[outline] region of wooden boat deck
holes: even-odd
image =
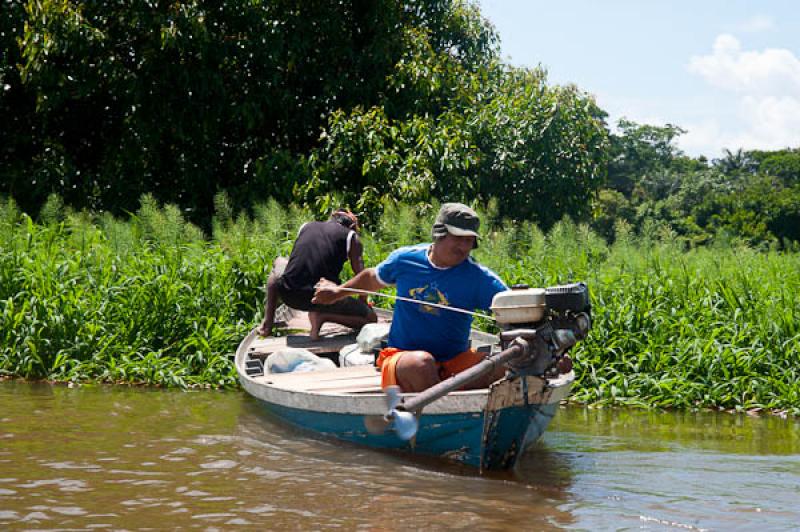
[[[334,370],[292,373],[268,374],[254,379],[257,383],[271,386],[282,389],[302,392],[356,394],[369,393],[381,393],[381,378],[380,373],[375,366],[370,365],[341,368]]]
[[[249,354],[251,358],[265,358],[272,353],[287,348],[300,348],[305,349],[315,354],[337,353],[345,346],[356,342],[357,334],[351,330],[339,331],[334,334],[326,333],[323,328],[320,340],[312,341],[307,334],[290,334],[286,336],[276,337],[258,338],[251,343]]]
[[[321,328],[319,340],[314,341],[309,338],[310,326],[307,312],[292,309],[282,306],[276,314],[276,319],[286,324],[278,329],[279,336],[257,337],[250,343],[247,350],[248,358],[264,360],[272,353],[287,348],[301,348],[317,355],[337,361],[339,352],[343,347],[356,343],[358,332],[338,324],[327,323]],[[380,372],[373,365],[367,365],[308,372],[276,373],[253,377],[254,382],[286,390],[315,393],[340,393],[344,394],[381,393],[380,380]],[[380,322],[390,322],[391,313],[376,308]]]
[[[325,323],[321,329],[319,340],[314,341],[309,337],[310,325],[307,312],[292,309],[282,306],[276,314],[276,319],[280,318],[286,325],[278,329],[280,336],[258,337],[251,343],[248,351],[249,357],[264,359],[270,354],[285,348],[302,348],[318,355],[336,355],[345,346],[356,343],[357,331],[344,326],[332,323]],[[378,321],[388,323],[391,319],[391,313],[377,308]]]

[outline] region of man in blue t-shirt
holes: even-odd
[[[339,288],[354,288],[374,291],[389,285],[397,285],[397,296],[421,301],[417,304],[399,300],[396,305],[388,339],[388,347],[381,352],[377,363],[382,370],[382,386],[397,384],[406,392],[421,391],[479,362],[484,356],[468,348],[472,316],[440,307],[445,306],[465,310],[488,309],[495,294],[508,289],[495,273],[474,261],[469,255],[476,246],[480,221],[476,213],[464,204],[448,203],[442,206],[432,230],[433,243],[399,248],[375,268],[366,269],[341,286],[323,280],[318,285],[313,303],[331,304],[351,293]],[[503,375],[504,369],[500,368],[497,372],[472,383],[470,387],[484,387]],[[440,306],[425,305],[423,301]]]

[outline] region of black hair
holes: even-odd
[[[335,211],[330,218],[340,224],[346,228],[355,230],[357,226],[357,222],[354,216],[350,214],[343,210]]]

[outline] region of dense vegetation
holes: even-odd
[[[314,2],[298,0],[160,1],[4,0],[0,16],[0,374],[75,381],[137,382],[183,386],[231,386],[235,378],[224,356],[258,317],[267,266],[276,255],[288,253],[298,223],[347,204],[365,220],[367,263],[373,265],[399,244],[425,239],[437,202],[460,199],[481,210],[490,234],[477,255],[509,281],[543,285],[584,278],[593,288],[598,320],[592,336],[578,352],[579,400],[657,405],[800,410],[797,380],[800,219],[800,147],[774,151],[728,151],[721,159],[691,158],[676,148],[680,126],[650,126],[623,120],[611,127],[592,97],[576,87],[549,85],[545,70],[513,68],[500,62],[498,36],[474,4],[457,0],[397,0]]]
[[[511,69],[499,63],[495,33],[473,5],[449,0],[310,2],[295,0],[168,2],[129,0],[117,2],[36,1],[6,0],[0,20],[0,108],[9,126],[0,131],[0,193],[14,197],[26,212],[36,212],[50,193],[58,193],[70,206],[121,213],[132,211],[139,196],[145,193],[185,209],[191,219],[208,229],[215,195],[224,189],[237,207],[246,208],[271,196],[281,202],[303,201],[320,213],[342,201],[376,218],[384,198],[422,203],[434,198],[489,200],[516,191],[529,199],[509,207],[513,214],[551,224],[565,214],[588,214],[589,196],[601,184],[607,139],[601,112],[590,97],[571,87],[549,87],[541,70]]]
[[[55,197],[47,204],[42,223],[34,223],[10,201],[2,205],[0,219],[0,374],[68,381],[134,382],[176,386],[235,386],[235,372],[225,357],[260,316],[264,278],[273,257],[289,251],[296,228],[311,215],[308,211],[281,208],[276,202],[256,207],[256,217],[231,217],[224,197],[218,197],[219,213],[210,242],[172,206],[161,208],[148,196],[128,223],[105,214],[97,217],[63,210]],[[584,278],[592,289],[595,323],[591,337],[574,351],[579,384],[572,397],[577,401],[660,406],[779,410],[800,415],[800,254],[721,246],[685,252],[672,237],[620,235],[612,246],[585,226],[562,220],[545,235],[533,223],[512,224],[488,234],[476,255],[509,282],[545,286]],[[409,207],[389,206],[374,234],[364,235],[367,264],[375,264],[396,247],[424,239],[433,217]]]
[[[121,214],[133,211],[142,193],[179,206],[196,225],[209,230],[215,195],[224,190],[237,208],[248,209],[267,198],[304,204],[319,215],[344,202],[375,223],[387,200],[423,205],[433,200],[503,201],[502,217],[536,222],[545,231],[565,215],[584,222],[611,241],[619,221],[638,231],[652,223],[669,229],[690,246],[735,237],[752,245],[785,246],[800,240],[800,151],[736,152],[718,160],[685,157],[674,145],[681,128],[641,125],[622,120],[612,132],[592,97],[573,86],[548,86],[544,70],[511,68],[499,61],[498,37],[475,5],[457,0],[398,0],[331,2],[277,0],[213,2],[95,2],[6,0],[0,18],[0,194],[14,198],[26,212],[37,212],[51,192],[59,194],[69,206]]]
[[[623,119],[612,131],[592,97],[573,86],[549,86],[545,70],[512,68],[499,61],[498,37],[474,4],[457,0],[397,0],[326,2],[275,0],[212,2],[5,0],[0,19],[0,195],[15,198],[25,212],[36,213],[53,192],[73,207],[122,214],[133,212],[142,193],[178,206],[194,223],[209,231],[215,195],[224,190],[238,209],[249,209],[268,198],[307,205],[318,216],[344,203],[376,222],[386,201],[423,205],[433,200],[502,201],[502,217],[536,222],[545,231],[565,215],[588,224],[611,241],[620,221],[637,231],[653,224],[667,228],[689,246],[734,238],[759,246],[789,246],[800,239],[800,151],[736,152],[717,160],[685,157],[675,146],[680,127],[639,125]]]
[[[735,240],[757,248],[777,247],[796,250],[800,241],[800,149],[789,149],[770,152],[758,151],[725,151],[725,156],[708,163],[704,158],[692,159],[682,154],[674,145],[674,139],[684,131],[674,126],[659,127],[642,125],[623,120],[619,124],[620,133],[611,136],[612,146],[607,183],[597,194],[594,201],[592,227],[609,239],[614,237],[614,226],[621,223],[638,231],[655,227],[671,233],[688,246],[705,245],[717,240],[724,241]]]

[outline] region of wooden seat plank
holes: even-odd
[[[279,388],[300,391],[334,391],[343,393],[356,391],[371,390],[380,391],[380,374],[374,366],[369,365],[311,372],[290,373],[268,374],[257,379],[262,382]]]
[[[277,383],[296,381],[310,381],[319,382],[349,380],[374,376],[380,374],[373,365],[365,365],[363,366],[355,366],[325,370],[305,372],[295,372],[267,374],[261,378]]]
[[[301,348],[315,354],[324,353],[334,353],[339,351],[345,346],[356,343],[357,335],[352,332],[348,334],[341,334],[334,336],[324,336],[317,341],[313,341],[306,335],[292,335],[284,337],[273,337],[255,340],[251,345],[250,352],[252,358],[264,358],[270,354],[277,351],[288,348]]]

